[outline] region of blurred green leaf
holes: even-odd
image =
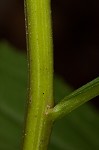
[[[0,150],[19,150],[21,145],[22,139],[22,134],[24,123],[25,110],[27,95],[27,66],[26,55],[18,52],[13,48],[6,42],[2,42],[0,45]],[[85,104],[78,109],[74,111],[70,114],[64,118],[56,122],[53,129],[49,150],[98,150],[99,148],[99,120],[98,113],[89,104]],[[61,79],[57,77],[57,79],[55,76],[55,82],[54,86],[55,90],[54,96],[55,94],[56,103],[61,99],[67,94],[71,93],[71,88],[67,85]]]
[[[99,148],[99,117],[97,113],[95,111],[90,105],[87,104],[82,106],[81,107],[70,114],[64,118],[55,123],[55,125],[52,134],[51,139],[51,143],[50,150],[98,150]]]
[[[23,125],[23,114],[24,114],[27,89],[26,90],[27,84],[27,69],[26,56],[21,53],[18,53],[15,49],[11,47],[8,43],[5,42],[0,44],[0,150],[19,150],[19,144],[21,140]]]

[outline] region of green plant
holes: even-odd
[[[0,43],[0,149],[3,150],[17,150],[21,149],[19,145],[22,145],[22,134],[24,122],[24,119],[27,101],[27,64],[26,55],[20,53],[15,50],[15,48],[8,44],[8,43],[4,41]],[[61,119],[57,120],[58,121],[54,124],[50,142],[48,150],[80,150],[94,150],[92,149],[98,150],[99,144],[99,117],[98,113],[95,108],[90,105],[89,103],[85,103],[85,104],[73,111],[73,113],[70,113]],[[54,96],[55,102],[56,104],[67,95],[69,95],[73,90],[70,86],[66,84],[63,80],[55,75],[54,80]]]
[[[26,16],[26,26],[27,40],[29,59],[29,95],[28,110],[26,120],[26,126],[24,135],[24,139],[23,150],[46,150],[48,146],[49,139],[53,122],[57,119],[62,117],[76,108],[82,104],[98,95],[99,95],[99,78],[96,79],[77,90],[72,93],[68,96],[67,96],[59,103],[55,106],[54,107],[53,88],[53,61],[52,40],[51,23],[50,0],[26,0],[25,4]]]
[[[49,129],[56,120],[64,116],[69,113],[67,116],[59,120],[55,123],[53,131],[51,137],[51,141],[49,147],[50,150],[94,150],[92,149],[98,150],[99,146],[99,118],[98,114],[94,108],[88,104],[85,104],[79,108],[70,113],[69,112],[71,111],[86,101],[87,101],[99,94],[99,80],[98,78],[94,80],[88,84],[73,92],[72,88],[65,83],[59,78],[55,76],[54,83],[54,98],[53,97],[53,75],[52,73],[49,81],[50,85],[50,92],[48,93],[52,98],[50,102],[52,103],[52,108],[47,107],[50,105],[45,106],[49,109],[46,112],[46,117],[41,118],[40,117],[39,121],[44,122],[40,120],[40,119],[44,119],[48,123],[51,121],[51,125],[47,124]],[[21,140],[24,121],[25,111],[25,107],[27,94],[26,90],[27,86],[27,63],[25,55],[15,51],[13,47],[6,42],[4,41],[0,43],[0,150],[18,150],[23,148],[20,148],[22,138]],[[47,139],[42,147],[47,148],[47,144],[49,139],[49,136],[45,130],[41,128],[38,132],[35,128],[35,134],[39,133],[39,131],[43,131],[43,135],[47,135]],[[48,83],[41,75],[40,77],[44,79],[39,83],[46,83],[46,87],[44,84],[39,90],[42,90],[41,93],[45,90]],[[47,59],[42,57],[38,57],[41,58],[41,63],[33,63],[35,64],[34,68],[39,65],[42,65]],[[45,31],[46,35],[44,38],[48,38],[48,43],[51,40],[48,35],[52,33],[46,32],[44,26],[41,29]],[[51,49],[50,58],[52,64],[52,45],[49,45],[49,52]],[[30,41],[33,45],[38,41],[38,37],[35,40],[33,36],[33,43]],[[34,123],[33,118],[30,118],[30,121],[26,123]],[[40,111],[44,110],[43,109],[42,103],[40,103]],[[39,1],[34,0],[35,7],[39,2]],[[48,11],[50,1],[45,1],[48,5],[47,9]],[[30,56],[32,51],[28,53],[32,60],[32,56],[34,52]],[[53,106],[53,99],[55,100],[56,106]],[[31,28],[31,32],[28,31],[29,36],[31,36],[32,30]],[[40,3],[44,6],[43,4],[44,0],[41,0]],[[33,3],[28,5],[31,9]],[[33,20],[38,18],[33,17],[32,23],[35,22]],[[41,32],[38,33],[42,40]],[[51,26],[48,25],[48,27],[51,32]],[[51,67],[50,74],[52,71],[53,65]],[[32,146],[32,140],[28,141],[31,142],[30,146]],[[49,20],[45,18],[45,23]],[[33,61],[35,61],[35,57],[33,55]],[[43,56],[41,52],[39,56]],[[29,106],[31,108],[31,100]],[[29,27],[33,24],[29,25],[28,23]],[[30,68],[31,70],[32,62]],[[38,72],[43,74],[43,72]],[[44,92],[41,96],[45,94]],[[37,124],[37,128],[38,126],[40,124]],[[26,10],[31,12],[30,10]],[[31,20],[31,14],[30,17]],[[59,100],[62,99],[62,101]],[[28,129],[31,130],[31,128]],[[36,79],[36,74],[35,77]],[[49,56],[48,59],[49,60]]]

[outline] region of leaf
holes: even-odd
[[[99,118],[95,111],[92,107],[88,105],[84,105],[78,109],[70,114],[66,117],[57,122],[56,123],[53,130],[51,138],[51,144],[50,149],[53,150],[80,150],[94,150],[92,149],[98,150],[99,146]]]
[[[23,124],[24,116],[23,116],[25,109],[25,105],[27,89],[26,90],[27,84],[27,71],[26,56],[13,50],[14,49],[7,44],[9,43],[1,43],[0,46],[0,150],[18,150],[19,148],[20,143],[22,134]]]
[[[27,66],[26,55],[18,52],[6,42],[4,42],[0,44],[0,150],[19,150],[21,145],[23,128],[24,124],[25,108],[27,96]],[[98,150],[99,148],[99,119],[98,114],[93,107],[92,107],[87,103],[71,113],[64,118],[56,122],[53,128],[50,145],[49,146],[49,150]],[[55,90],[55,95],[56,103],[66,95],[66,92],[68,95],[71,91],[71,88],[62,81],[59,77],[55,77],[55,82],[54,86]]]

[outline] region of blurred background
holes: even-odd
[[[54,64],[55,78],[54,90],[55,100],[60,100],[67,94],[71,93],[71,86],[75,89],[79,87],[93,79],[99,76],[99,1],[97,0],[91,1],[93,0],[51,0],[52,14],[53,39],[54,47]],[[19,150],[21,144],[22,139],[25,113],[26,109],[27,91],[27,66],[25,29],[24,14],[24,0],[0,0],[0,150]],[[98,150],[99,148],[99,97],[98,97],[90,101],[91,105],[87,103],[57,122],[54,126],[49,147],[49,150]]]
[[[64,80],[75,88],[77,88],[95,78],[99,75],[99,18],[99,1],[97,0],[92,1],[92,0],[57,0],[52,0],[51,4],[52,8],[52,18],[53,32],[54,54],[54,65],[55,73],[63,77]],[[26,53],[26,43],[25,34],[24,11],[24,1],[22,0],[0,0],[0,41],[5,40],[5,39],[20,51],[22,51],[22,53]],[[92,101],[93,104],[98,107],[99,103],[97,99],[96,99]]]

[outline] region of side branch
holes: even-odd
[[[75,109],[86,102],[99,95],[99,77],[90,82],[78,89],[73,92],[69,95],[67,96],[59,103],[53,108],[49,110],[48,114],[53,118],[53,122],[54,121],[57,119],[61,118],[72,111],[73,110]]]

